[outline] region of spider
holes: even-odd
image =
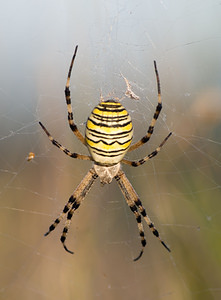
[[[68,120],[70,128],[83,145],[88,148],[90,155],[84,155],[73,152],[71,152],[52,137],[51,135],[41,122],[39,123],[53,145],[57,147],[70,157],[85,160],[90,160],[94,162],[92,167],[88,172],[70,197],[62,212],[51,225],[45,235],[46,236],[56,228],[56,227],[67,213],[67,217],[60,240],[65,250],[70,253],[75,253],[68,249],[65,242],[73,214],[78,208],[90,190],[95,180],[99,177],[102,185],[111,183],[114,178],[118,184],[120,189],[136,219],[142,246],[140,253],[133,261],[137,261],[142,256],[146,242],[141,216],[143,217],[152,232],[159,240],[164,247],[170,252],[169,248],[160,237],[158,232],[153,223],[148,216],[136,192],[121,168],[121,163],[136,167],[141,165],[150,159],[157,155],[172,133],[169,133],[163,141],[154,151],[138,161],[131,161],[124,158],[125,154],[134,150],[148,142],[154,130],[155,124],[162,108],[160,82],[156,63],[154,60],[154,67],[156,76],[158,93],[158,103],[150,125],[146,134],[142,139],[132,145],[131,144],[133,136],[133,128],[130,115],[124,107],[115,99],[111,99],[106,101],[102,100],[93,110],[87,121],[86,126],[85,137],[81,134],[73,120],[73,114],[71,105],[70,80],[72,69],[77,52],[78,46],[76,46],[71,62],[65,88],[65,95],[68,113]]]

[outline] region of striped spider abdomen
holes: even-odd
[[[133,136],[133,128],[130,115],[124,107],[120,103],[115,100],[106,100],[108,101],[103,101],[96,106],[93,110],[87,121],[85,135],[86,144],[93,159],[97,164],[107,166],[116,164],[120,162],[123,158],[130,146]]]

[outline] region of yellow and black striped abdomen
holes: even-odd
[[[114,100],[107,100],[109,101],[104,101],[97,105],[92,112],[87,121],[85,136],[87,145],[90,153],[96,163],[103,165],[112,165],[116,164],[122,160],[128,149],[131,143],[133,135],[133,129],[131,119],[126,109],[118,102]]]

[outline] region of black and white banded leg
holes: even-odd
[[[45,127],[40,121],[39,123],[40,125],[44,131],[47,135],[49,139],[52,143],[54,145],[61,150],[67,155],[70,157],[84,160],[92,160],[92,157],[91,156],[79,154],[74,152],[75,153],[70,152],[68,149],[63,146],[53,138]]]
[[[126,159],[122,159],[122,161],[121,162],[125,164],[132,165],[130,166],[136,167],[141,165],[158,154],[163,146],[171,135],[172,135],[172,132],[169,133],[169,134],[158,147],[159,148],[157,148],[151,153],[145,157],[137,161],[131,161]]]
[[[73,118],[73,114],[71,105],[71,101],[70,84],[70,80],[72,69],[75,59],[77,52],[78,46],[75,47],[74,55],[73,55],[69,69],[67,80],[65,88],[65,95],[67,107],[68,113],[68,119],[69,125],[71,129],[78,139],[85,145],[86,145],[85,139],[78,129],[76,124],[74,122]]]
[[[134,259],[134,261],[138,260],[142,255],[146,244],[145,236],[144,235],[143,226],[141,222],[140,214],[141,214],[148,225],[153,234],[154,234],[165,248],[170,252],[169,248],[160,237],[158,232],[154,225],[146,213],[145,209],[142,204],[136,192],[127,178],[125,174],[121,169],[115,177],[116,180],[127,202],[129,206],[133,212],[135,214],[140,234],[142,247],[141,251],[138,257]],[[138,207],[139,213],[137,210]]]
[[[150,125],[148,129],[147,133],[141,140],[130,146],[128,152],[132,151],[136,149],[144,144],[149,141],[150,138],[153,133],[155,124],[159,116],[162,109],[161,91],[160,85],[160,81],[158,72],[157,68],[156,61],[154,61],[154,66],[157,82],[158,99],[158,103],[156,107],[155,112]]]
[[[66,237],[71,223],[71,219],[75,210],[77,210],[87,194],[90,191],[91,187],[95,180],[98,176],[95,171],[92,167],[85,176],[79,185],[78,185],[73,194],[69,199],[68,203],[65,206],[62,213],[59,216],[49,228],[48,232],[44,233],[46,237],[51,231],[53,231],[67,213],[67,219],[61,237],[61,241],[66,251],[73,254],[73,252],[67,249],[66,245],[65,244]]]

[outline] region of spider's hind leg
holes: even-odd
[[[86,145],[85,139],[78,129],[77,126],[74,121],[73,116],[72,108],[71,104],[71,100],[70,83],[70,79],[72,70],[77,52],[78,46],[76,46],[75,49],[71,62],[69,69],[67,80],[65,88],[65,95],[67,107],[68,115],[68,122],[71,129],[78,139],[85,145]]]

